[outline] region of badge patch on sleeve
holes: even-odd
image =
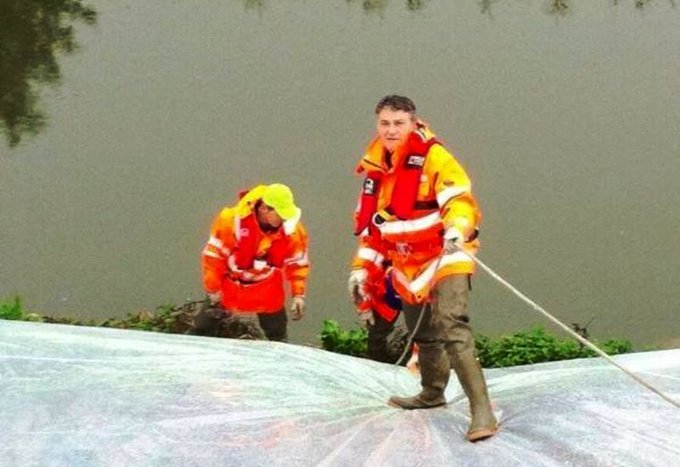
[[[376,185],[374,180],[370,178],[366,178],[364,181],[363,188],[363,193],[367,195],[371,195],[375,194]]]
[[[425,160],[425,156],[414,154],[413,155],[409,155],[406,161],[406,167],[416,168],[420,168],[423,167]]]

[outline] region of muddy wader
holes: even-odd
[[[226,311],[219,306],[211,305],[206,301],[201,307],[193,319],[193,326],[188,330],[188,334],[205,336],[261,340],[267,339],[273,341],[287,342],[287,316],[284,308],[274,313],[233,313]]]
[[[443,278],[432,292],[431,301],[423,311],[424,315],[413,341],[419,344],[419,357],[422,391],[413,397],[392,397],[388,400],[390,405],[405,409],[424,409],[438,407],[446,404],[444,393],[452,367],[470,403],[471,422],[466,438],[473,442],[493,436],[497,430],[498,424],[493,414],[482,369],[474,355],[474,341],[468,321],[467,307],[470,287],[470,279],[468,274],[457,274]],[[423,305],[404,304],[404,314],[409,332],[415,328]]]
[[[395,359],[388,353],[388,336],[394,331],[395,325],[394,321],[390,322],[374,311],[373,313],[375,324],[368,327],[367,335],[367,355],[369,359],[385,363],[394,363]]]
[[[205,300],[200,306],[196,314],[193,318],[193,324],[187,332],[187,334],[194,335],[216,337],[227,337],[224,332],[226,321],[229,317],[228,313],[218,305],[214,305],[210,304],[209,300]]]

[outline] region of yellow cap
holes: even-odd
[[[292,219],[300,215],[301,210],[294,204],[294,200],[292,192],[289,187],[283,184],[276,183],[267,186],[262,197],[264,203],[274,209],[281,218],[285,220]]]

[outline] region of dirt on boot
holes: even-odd
[[[392,396],[388,401],[388,405],[406,410],[425,409],[440,407],[446,405],[447,401],[442,393],[434,394],[430,394],[429,391],[423,390],[418,395],[411,397],[404,397]]]

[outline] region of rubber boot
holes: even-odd
[[[426,409],[438,407],[446,404],[446,400],[444,396],[444,391],[447,385],[450,375],[450,365],[447,353],[444,349],[442,344],[434,343],[421,343],[419,346],[419,357],[422,389],[420,393],[412,397],[401,397],[393,396],[389,399],[388,404],[394,407],[410,410],[415,409]]]
[[[492,410],[484,377],[481,367],[474,354],[474,350],[467,350],[462,352],[452,353],[452,359],[453,365],[460,383],[469,400],[471,417],[471,423],[468,431],[466,437],[470,442],[474,442],[491,437],[498,431],[498,423],[494,415]]]

